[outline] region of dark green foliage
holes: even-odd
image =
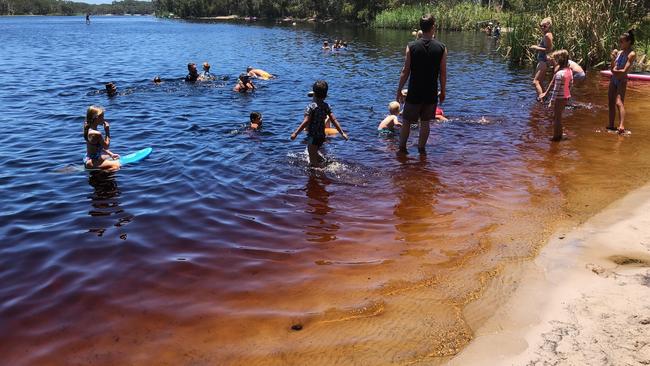
[[[95,5],[79,2],[55,0],[0,0],[0,15],[73,15],[89,13],[94,14],[113,14],[117,15],[130,14],[153,14],[153,4],[148,1],[137,1],[133,0],[113,1],[112,4],[105,4]]]

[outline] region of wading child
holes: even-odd
[[[544,81],[548,67],[547,60],[548,62],[548,55],[553,49],[553,35],[551,32],[552,21],[550,17],[542,20],[539,26],[543,35],[540,41],[539,45],[532,45],[530,49],[537,52],[537,65],[533,81],[533,84],[536,90],[538,96],[538,100],[541,100],[540,96],[543,94],[543,87],[542,85]]]
[[[210,65],[208,62],[204,62],[202,66],[203,67],[203,71],[199,77],[200,82],[201,81],[205,81],[214,80],[215,78],[210,72]]]
[[[262,114],[258,112],[252,112],[250,115],[250,129],[253,130],[260,130],[262,127]]]
[[[320,166],[320,158],[318,151],[323,144],[326,138],[325,125],[325,120],[329,117],[334,126],[343,137],[348,141],[348,136],[341,128],[339,123],[333,114],[329,105],[325,102],[328,92],[328,85],[326,81],[318,80],[313,85],[314,99],[308,106],[305,111],[304,119],[296,131],[291,134],[291,140],[295,140],[297,136],[303,129],[307,128],[308,136],[308,144],[309,162],[310,166]]]
[[[378,131],[383,132],[394,132],[395,127],[401,127],[401,123],[398,117],[400,113],[400,104],[396,101],[394,101],[389,104],[389,113],[380,123],[378,127]]]
[[[620,50],[612,50],[610,67],[612,74],[610,81],[608,93],[609,105],[609,123],[606,129],[625,133],[624,123],[625,115],[624,101],[626,92],[627,80],[627,76],[636,58],[636,53],[632,50],[635,40],[633,29],[627,32],[622,34],[619,39]],[[618,109],[620,122],[617,130],[614,125],[616,115],[616,109]]]
[[[241,93],[245,93],[250,91],[254,91],[256,88],[254,84],[252,82],[251,77],[247,74],[241,74],[238,79],[237,85],[232,89],[236,92]]]
[[[562,118],[562,114],[566,106],[567,102],[571,97],[570,91],[573,81],[573,72],[568,64],[569,58],[568,52],[565,50],[560,50],[552,54],[554,63],[558,65],[558,71],[554,74],[553,79],[546,93],[541,94],[541,98],[545,97],[547,92],[552,88],[553,92],[550,103],[554,103],[553,141],[560,141],[563,135]]]
[[[84,139],[86,143],[86,155],[83,160],[86,169],[95,169],[116,170],[120,168],[119,155],[113,153],[109,150],[110,140],[110,125],[104,118],[104,111],[101,107],[91,106],[87,109],[86,119],[84,123],[83,132]],[[103,125],[105,136],[104,138],[101,132],[97,129]]]

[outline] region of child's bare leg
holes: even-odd
[[[311,144],[308,144],[309,164],[309,165],[313,167],[317,167],[321,165],[320,156],[318,153],[319,147],[319,146]]]
[[[407,150],[406,146],[407,144],[410,133],[411,123],[408,121],[404,121],[400,129],[400,133],[399,150],[402,152],[406,152]]]
[[[563,135],[562,118],[562,114],[566,105],[566,99],[555,99],[554,113],[553,132],[553,136],[552,141],[561,141]]]
[[[420,121],[420,126],[418,144],[418,150],[422,153],[425,149],[426,144],[428,140],[430,132],[430,122],[428,121]]]
[[[105,170],[114,171],[119,169],[121,165],[119,160],[104,160],[100,166],[98,167],[101,169]]]
[[[624,124],[625,114],[624,101],[626,89],[626,80],[620,81],[616,93],[616,106],[619,112],[620,122],[618,129],[620,131],[624,131]]]
[[[617,99],[617,88],[614,84],[614,82],[610,82],[608,90],[608,100],[609,116],[609,120],[608,129],[614,129],[614,124],[616,115]]]
[[[537,66],[533,81],[533,84],[535,87],[538,97],[544,93],[542,84],[544,80],[546,74],[547,68],[547,64],[544,62],[539,62]]]

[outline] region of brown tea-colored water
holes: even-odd
[[[494,40],[477,33],[440,34],[450,51],[448,102],[443,107],[451,121],[433,125],[427,156],[396,157],[396,138],[376,135],[376,127],[394,93],[408,33],[325,26],[285,27],[165,22],[144,18],[96,18],[90,28],[71,18],[0,18],[0,27],[15,55],[12,63],[0,59],[2,117],[6,132],[0,135],[0,184],[3,191],[0,233],[0,359],[10,365],[333,365],[434,364],[447,360],[472,340],[473,330],[507,297],[516,279],[508,274],[509,266],[531,259],[554,231],[575,225],[648,180],[650,155],[648,109],[650,84],[630,82],[626,103],[630,136],[605,133],[607,80],[594,73],[574,87],[574,108],[565,113],[567,140],[551,144],[551,111],[534,102],[529,70],[510,68],[496,53]],[[104,104],[118,153],[149,145],[156,149],[150,159],[109,175],[77,171],[84,144],[79,133],[84,108],[91,104]],[[307,169],[304,144],[287,138],[300,121],[310,86],[319,77],[330,82],[329,102],[353,140],[333,139],[326,144],[327,169]],[[280,75],[250,96],[232,95],[230,89],[241,68],[253,63]],[[210,60],[222,80],[193,87],[178,81],[188,60]],[[336,54],[321,54],[319,44],[326,37],[350,40],[352,48]],[[242,126],[251,110],[264,112],[264,132],[250,134]],[[116,80],[123,94],[110,100],[97,91],[104,80]],[[16,63],[34,67],[33,77],[20,84],[10,70]],[[88,62],[85,44],[102,41],[104,57]],[[52,132],[38,145],[24,123]],[[160,88],[148,84],[150,75],[170,75]],[[259,44],[259,39],[274,40],[270,45]],[[465,311],[478,301],[483,307]],[[42,86],[40,73],[51,82]]]

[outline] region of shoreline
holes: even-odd
[[[495,313],[474,330],[474,338],[469,345],[449,361],[448,365],[483,365],[488,358],[491,365],[523,365],[552,364],[569,365],[602,363],[609,364],[650,364],[650,304],[647,300],[650,296],[650,183],[617,201],[565,235],[560,232],[556,233],[535,259],[516,268],[513,278],[517,288]]]

